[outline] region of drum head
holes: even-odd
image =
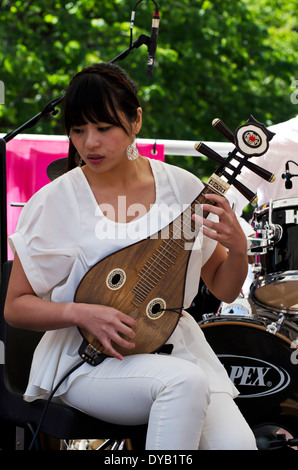
[[[251,293],[252,300],[258,305],[265,308],[269,308],[274,310],[292,314],[298,314],[298,273],[289,271],[290,272],[280,273],[262,278],[260,278],[252,284]]]

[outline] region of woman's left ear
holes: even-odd
[[[142,109],[143,108],[139,107],[137,109],[137,117],[133,125],[133,134],[137,135],[140,131],[142,124]]]

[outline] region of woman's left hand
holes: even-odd
[[[246,276],[248,267],[247,256],[247,241],[236,215],[231,208],[228,201],[224,197],[213,194],[205,195],[210,201],[214,201],[215,205],[204,203],[202,209],[218,216],[218,222],[197,215],[193,215],[193,219],[202,224],[201,230],[204,235],[218,242],[217,246],[208,260],[201,269],[201,276],[209,290],[219,299],[230,304],[238,296]]]
[[[192,216],[194,220],[202,225],[201,231],[208,237],[217,241],[231,252],[246,252],[247,248],[247,242],[246,237],[237,218],[237,217],[226,198],[216,194],[205,194],[206,199],[213,201],[215,205],[206,203],[202,204],[202,210],[205,212],[212,213],[218,216],[218,223],[207,218],[204,218],[196,214]]]

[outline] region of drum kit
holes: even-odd
[[[199,323],[208,341],[225,367],[230,377],[240,393],[236,401],[243,414],[255,433],[259,449],[297,449],[298,442],[298,244],[298,198],[293,198],[274,200],[254,211],[253,218],[254,237],[249,237],[249,255],[255,258],[252,266],[253,278],[248,296],[240,296],[231,304],[221,303],[216,313],[204,313]]]

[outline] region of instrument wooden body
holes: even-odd
[[[79,284],[75,296],[75,302],[99,304],[113,307],[127,314],[137,321],[135,342],[135,348],[130,350],[116,346],[118,351],[123,355],[155,352],[165,343],[177,325],[183,306],[186,273],[192,246],[194,242],[199,229],[198,225],[193,222],[191,218],[192,213],[200,213],[200,201],[196,199],[189,208],[174,220],[171,224],[152,236],[118,251],[100,261],[88,271]],[[81,334],[88,343],[87,350],[82,354],[96,356],[98,352],[107,354],[103,347],[88,331],[80,329]]]
[[[117,346],[117,350],[124,355],[140,353],[150,353],[159,349],[168,338],[178,322],[179,314],[173,311],[160,310],[159,305],[163,308],[170,306],[181,308],[184,292],[184,280],[187,264],[188,252],[183,257],[184,263],[180,263],[173,269],[169,269],[167,276],[164,277],[162,287],[158,284],[150,288],[150,291],[144,300],[138,300],[138,296],[133,292],[138,280],[138,273],[146,263],[148,258],[148,253],[155,252],[160,246],[156,240],[146,239],[128,248],[122,250],[103,260],[90,270],[82,281],[76,294],[75,302],[93,303],[110,306],[122,311],[137,320],[135,341],[136,345],[133,350],[124,349]],[[119,268],[126,275],[125,286],[116,290],[111,290],[107,284],[107,278],[109,274],[115,272],[117,277]],[[98,351],[105,352],[97,341],[84,329],[81,333]]]

